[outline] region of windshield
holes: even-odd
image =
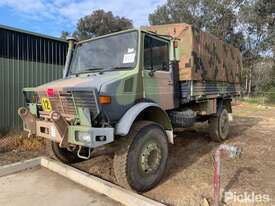
[[[138,34],[136,30],[132,32],[124,33],[112,36],[102,38],[86,42],[77,46],[71,64],[70,69],[70,73],[74,74],[92,71],[98,70],[119,69],[134,68],[136,64],[136,59],[138,40]]]

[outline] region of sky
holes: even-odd
[[[40,33],[52,36],[59,37],[62,31],[66,31],[71,32],[75,30],[78,19],[86,15],[91,14],[94,10],[103,9],[106,11],[112,11],[114,15],[126,17],[133,20],[134,26],[137,27],[144,25],[148,25],[148,15],[154,11],[159,6],[164,4],[167,0],[0,0],[0,24]]]

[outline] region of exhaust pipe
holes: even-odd
[[[68,51],[67,53],[65,65],[63,75],[63,79],[64,77],[65,79],[68,74],[70,64],[72,55],[73,54],[75,42],[78,41],[73,37],[67,37],[67,39],[66,39],[68,42]]]

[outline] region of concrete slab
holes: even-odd
[[[98,193],[92,190],[86,188],[58,174],[47,169],[42,167],[37,167],[27,170],[6,176],[0,178],[0,186],[1,190],[0,195],[0,205],[7,206],[47,206],[51,205],[60,206],[105,206],[109,205],[120,206],[121,204],[111,199],[104,195]]]
[[[77,197],[82,195],[74,192],[75,189],[74,184],[67,187],[60,184],[65,181],[64,178],[68,181],[72,183],[76,183],[77,187],[80,185],[91,190],[85,195],[92,194],[98,194],[91,197],[101,202],[97,204],[92,200],[90,201],[84,198],[83,206],[89,205],[93,203],[92,205],[115,205],[119,203],[128,206],[164,206],[164,204],[145,197],[141,195],[125,189],[112,183],[86,173],[70,166],[45,157],[40,157],[31,160],[27,160],[9,165],[0,166],[0,206],[5,205],[12,205],[13,200],[17,201],[15,205],[22,205],[23,202],[29,201],[31,204],[23,204],[27,206],[32,206],[31,203],[35,202],[35,206],[39,203],[39,206],[41,206],[41,202],[46,205],[53,205],[48,203],[47,194],[51,197],[57,197],[53,203],[56,206],[55,201],[61,201],[60,205],[69,204],[73,203],[72,205],[82,205],[78,202],[83,199]],[[100,194],[107,196],[112,200],[111,204],[104,201],[104,199],[97,199]],[[58,179],[50,179],[53,177],[63,178],[59,183]],[[46,188],[50,185],[54,185],[54,188]],[[44,188],[44,191],[40,192],[40,188]],[[34,199],[38,193],[38,199]],[[2,195],[2,187],[3,189],[4,193]],[[16,194],[24,194],[18,196]],[[38,170],[34,170],[35,167]],[[50,174],[44,174],[48,172]]]

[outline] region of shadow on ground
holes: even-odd
[[[259,123],[262,119],[263,118],[255,117],[248,117],[236,116],[232,124],[231,125],[231,129],[229,135],[229,139],[236,138],[240,136],[248,130]]]
[[[201,199],[201,195],[211,200],[212,178],[212,155],[220,143],[212,142],[208,134],[207,124],[198,124],[194,128],[183,131],[175,131],[176,136],[174,145],[169,145],[169,156],[166,174],[159,186],[144,195],[156,200],[164,202],[169,205],[180,205],[190,200],[196,203]],[[79,169],[109,181],[116,183],[112,166],[113,152],[102,150],[94,153],[94,158],[88,161],[75,165]],[[230,138],[224,143],[234,143],[239,138],[250,138],[244,133],[248,130],[258,124],[261,118],[255,117],[235,117],[229,136]],[[244,168],[239,170],[225,188],[230,188],[235,185],[238,178],[242,173],[247,172]],[[189,192],[184,194],[184,199],[181,195],[183,191]],[[176,194],[178,189],[180,189],[179,194]]]
[[[188,129],[187,131],[183,131],[175,132],[176,136],[174,145],[170,145],[169,149],[170,149],[169,159],[167,167],[168,169],[167,174],[163,181],[164,182],[168,180],[172,177],[177,175],[177,173],[181,172],[192,165],[196,163],[201,157],[205,155],[209,155],[211,160],[212,150],[217,147],[221,143],[213,142],[209,136],[207,130],[207,124],[201,124],[192,129]],[[231,129],[229,135],[229,139],[225,143],[229,142],[234,139],[239,137],[248,130],[257,124],[262,118],[250,117],[235,117],[234,121],[231,126]]]
[[[258,170],[253,167],[240,167],[235,173],[232,177],[228,183],[224,188],[223,191],[231,191],[231,189],[232,189],[234,185],[239,184],[241,174],[246,173],[250,174],[254,174],[258,172]],[[221,200],[224,204],[225,202],[225,193],[223,192]]]

